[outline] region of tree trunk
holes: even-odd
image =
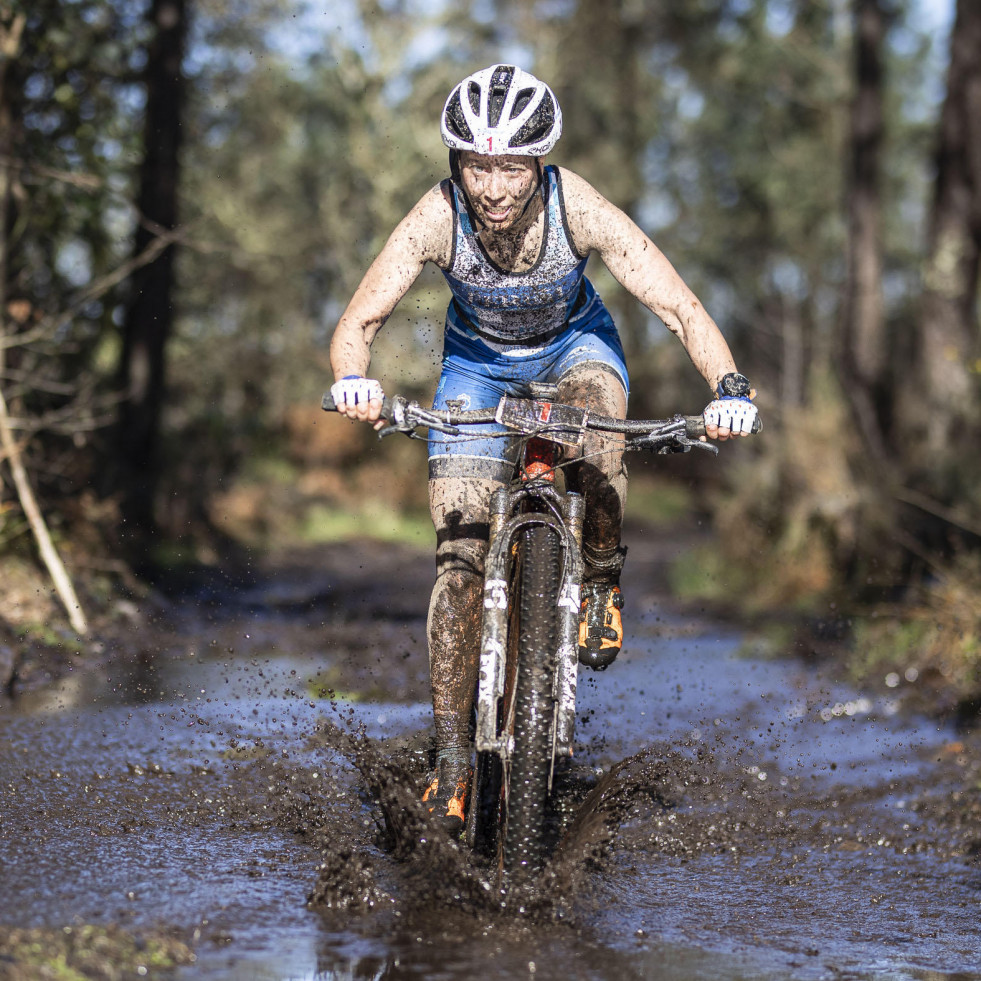
[[[931,458],[938,462],[953,456],[958,445],[963,446],[967,427],[976,433],[979,404],[977,372],[973,369],[979,355],[977,304],[979,257],[981,253],[981,5],[975,0],[958,0],[952,35],[947,94],[942,112],[936,162],[936,179],[925,264],[917,366],[920,412],[905,425],[916,437],[913,446],[929,441]]]
[[[153,262],[136,272],[124,323],[120,378],[123,397],[117,430],[116,457],[123,515],[131,527],[146,531],[154,526],[154,498],[159,476],[159,427],[165,384],[165,354],[173,323],[172,293],[175,246],[170,246]],[[133,253],[140,256],[158,234],[175,229],[178,219],[178,189],[184,83],[182,71],[187,25],[186,0],[153,0],[148,15],[153,31],[145,74],[147,95],[144,150],[138,200],[140,218]]]
[[[855,92],[851,110],[851,140],[849,166],[846,177],[848,224],[848,275],[842,315],[841,372],[866,446],[881,462],[885,456],[882,432],[884,370],[887,362],[882,283],[883,262],[881,180],[881,162],[884,127],[884,86],[882,53],[888,24],[881,0],[853,0]]]
[[[856,90],[851,115],[851,153],[847,184],[849,227],[849,274],[844,316],[845,344],[855,379],[871,389],[880,382],[885,359],[882,283],[881,153],[884,125],[882,51],[886,30],[886,19],[880,0],[855,0],[855,52]]]

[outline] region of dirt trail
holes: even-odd
[[[54,931],[97,923],[130,951],[133,936],[195,950],[196,962],[176,970],[186,979],[414,977],[657,978],[981,978],[977,911],[981,890],[981,742],[906,713],[899,700],[849,690],[800,663],[741,656],[742,637],[727,628],[676,616],[662,598],[662,570],[674,545],[634,532],[627,592],[628,649],[607,673],[584,676],[580,699],[580,752],[560,774],[555,821],[568,832],[542,883],[518,908],[501,909],[488,867],[427,826],[416,799],[428,765],[429,713],[424,614],[432,573],[432,557],[409,547],[349,545],[265,558],[243,583],[201,582],[132,636],[153,657],[120,659],[107,678],[75,675],[0,709],[1,936],[16,928]],[[16,962],[0,958],[0,977],[16,977]]]

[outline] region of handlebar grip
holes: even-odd
[[[329,392],[325,392],[322,397],[322,410],[330,412],[337,412],[336,405]],[[390,419],[392,414],[392,407],[390,399],[387,396],[383,401],[381,416],[386,419]]]
[[[691,415],[685,417],[686,435],[690,438],[698,438],[706,434],[704,419],[703,415]]]

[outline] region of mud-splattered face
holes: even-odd
[[[495,234],[512,228],[523,215],[525,207],[537,189],[538,171],[535,158],[515,155],[489,156],[464,151],[461,155],[461,176],[464,189],[472,206],[483,224]]]

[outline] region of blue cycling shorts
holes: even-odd
[[[560,332],[541,343],[514,345],[499,344],[479,337],[462,322],[451,303],[445,327],[442,371],[432,407],[447,410],[451,401],[456,411],[496,406],[503,395],[522,395],[522,386],[531,381],[557,383],[570,369],[583,364],[594,364],[612,372],[621,381],[625,394],[629,394],[629,381],[620,340],[614,322],[597,294]],[[466,426],[458,437],[429,430],[429,477],[460,476],[480,477],[505,482],[512,476],[518,442],[509,431],[496,424]]]

